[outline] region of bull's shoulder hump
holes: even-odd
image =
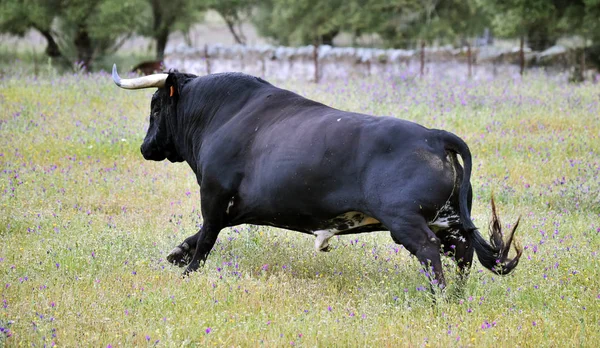
[[[223,73],[219,73],[202,76],[196,79],[196,83],[202,85],[208,85],[222,89],[227,89],[241,87],[251,89],[258,89],[268,87],[274,87],[273,85],[259,77],[257,77],[237,72],[227,72]]]
[[[255,92],[268,89],[278,89],[266,81],[260,78],[241,73],[227,72],[207,75],[198,77],[188,82],[186,88],[190,91],[197,93],[201,93],[205,95],[231,96],[255,93]]]

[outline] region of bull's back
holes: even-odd
[[[255,125],[254,130],[257,135],[252,139],[241,190],[251,196],[259,194],[270,202],[269,207],[285,207],[292,210],[306,209],[316,211],[337,210],[341,211],[356,210],[363,206],[373,179],[385,180],[389,176],[389,182],[411,173],[400,170],[404,163],[412,161],[421,146],[428,152],[426,139],[430,131],[416,124],[388,117],[376,117],[337,110],[312,102],[302,105],[303,101],[292,99],[293,103],[276,103],[261,110],[252,118],[266,120]],[[371,171],[380,172],[376,179],[371,175]]]

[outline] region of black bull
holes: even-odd
[[[475,250],[482,265],[497,274],[509,274],[516,266],[522,251],[517,245],[514,259],[508,257],[517,220],[505,243],[492,199],[492,218],[489,244],[480,234],[470,218],[472,195],[470,180],[472,166],[470,149],[458,136],[442,130],[429,129],[415,123],[391,117],[377,117],[338,110],[272,85],[262,79],[238,73],[215,74],[201,77],[177,72],[152,75],[134,79],[121,79],[113,66],[113,80],[122,88],[132,89],[158,87],[152,98],[149,129],[140,150],[146,160],[187,162],[196,175],[200,190],[203,224],[199,232],[187,238],[168,255],[169,261],[180,266],[188,265],[184,274],[197,270],[206,259],[222,229],[243,223],[274,226],[316,235],[315,247],[326,252],[329,240],[334,235],[387,230],[395,242],[402,245],[424,265],[433,269],[433,283],[445,288],[440,252],[452,253],[463,276],[467,274]],[[462,158],[464,169],[459,162],[458,155]]]

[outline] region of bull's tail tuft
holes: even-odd
[[[489,225],[490,240],[489,244],[476,229],[473,233],[473,239],[475,250],[479,260],[483,266],[496,274],[503,275],[508,274],[517,266],[523,250],[519,243],[515,239],[514,246],[516,253],[515,257],[511,259],[508,258],[508,254],[513,244],[514,234],[519,224],[520,216],[508,234],[508,238],[504,241],[501,224],[498,217],[494,200],[492,195],[491,203],[492,209],[492,218]]]

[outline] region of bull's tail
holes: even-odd
[[[507,257],[513,241],[514,234],[520,221],[520,217],[512,228],[505,243],[503,236],[502,228],[497,214],[493,196],[491,200],[492,212],[492,218],[489,225],[490,240],[489,243],[482,237],[477,228],[472,221],[470,215],[470,210],[468,204],[468,196],[471,189],[470,183],[470,179],[472,167],[472,160],[470,151],[467,145],[464,141],[454,134],[442,131],[446,151],[451,151],[461,156],[464,166],[463,175],[459,190],[459,210],[461,221],[466,232],[471,235],[474,247],[479,260],[483,266],[496,274],[509,274],[517,265],[523,250],[515,240],[514,246],[516,251],[516,255],[512,260]]]
[[[509,233],[506,241],[504,241],[501,224],[497,214],[493,196],[491,199],[492,213],[492,218],[489,225],[490,243],[488,243],[476,229],[473,233],[473,242],[478,258],[482,265],[496,274],[508,274],[517,266],[523,250],[515,239],[514,246],[516,253],[515,257],[511,259],[507,258],[514,238],[514,234],[520,222],[520,216]]]

